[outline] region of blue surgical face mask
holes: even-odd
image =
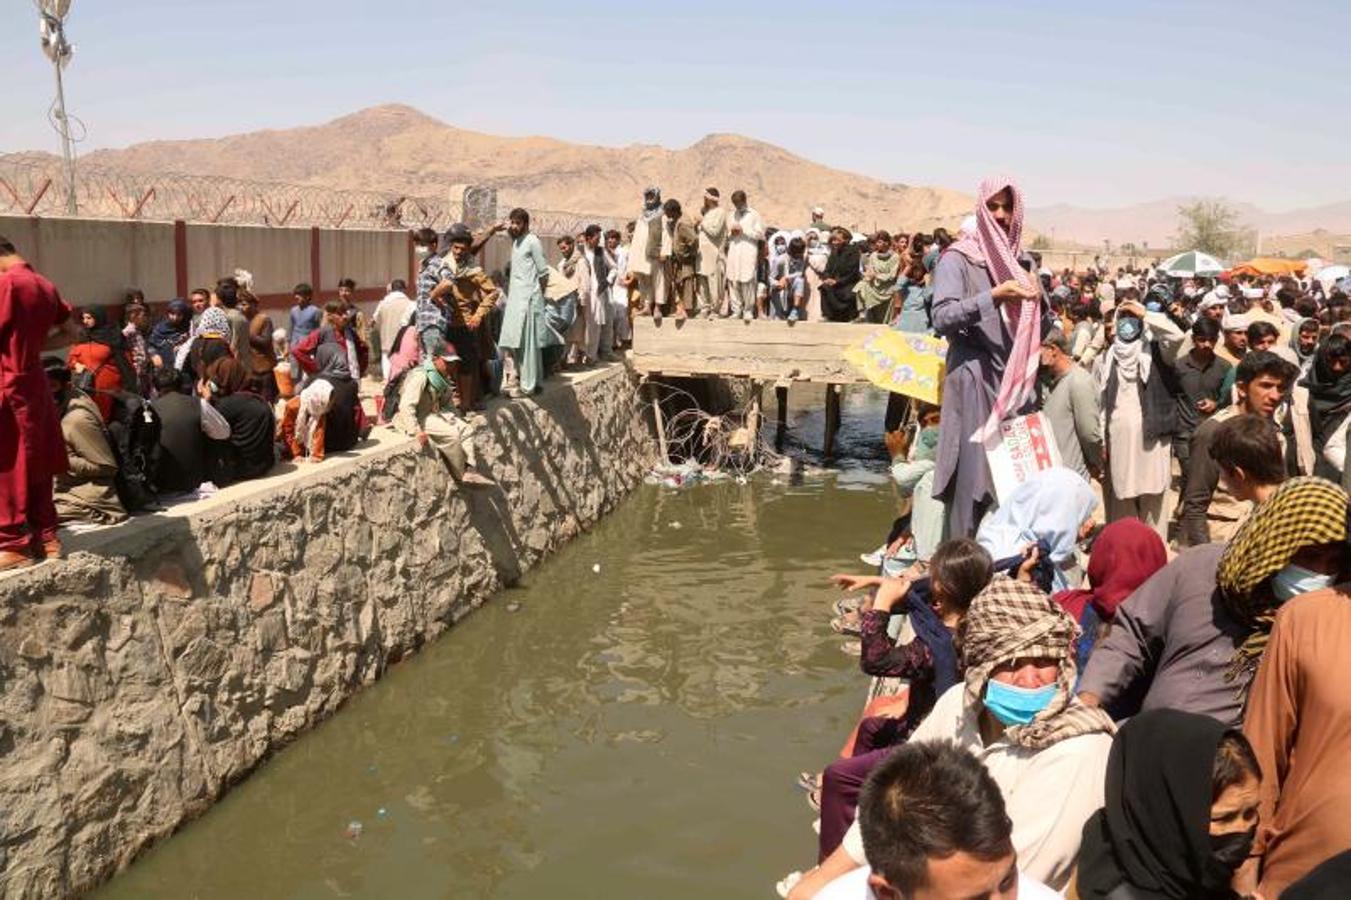
[[[1273,576],[1271,585],[1273,593],[1278,600],[1284,601],[1296,596],[1329,587],[1335,582],[1335,576],[1322,574],[1292,563],[1286,566]]]
[[[1117,342],[1128,343],[1140,339],[1144,325],[1139,318],[1129,315],[1125,315],[1117,318],[1115,334]]]
[[[1025,725],[1031,722],[1035,716],[1049,705],[1056,695],[1058,688],[1057,683],[1053,682],[1041,688],[1023,688],[992,679],[987,682],[984,699],[984,706],[1005,726]]]

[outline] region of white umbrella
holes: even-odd
[[[1227,267],[1213,257],[1198,250],[1181,253],[1162,262],[1159,268],[1169,276],[1178,277],[1211,277],[1226,271]]]
[[[1322,285],[1325,291],[1329,291],[1335,283],[1351,274],[1351,268],[1346,265],[1330,265],[1319,269],[1315,276],[1316,280]]]

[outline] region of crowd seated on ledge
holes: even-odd
[[[0,417],[6,446],[0,449],[0,571],[62,555],[57,527],[110,525],[175,502],[205,497],[228,485],[268,475],[281,461],[314,462],[357,447],[379,421],[410,436],[443,461],[456,482],[475,488],[493,485],[476,454],[466,417],[484,408],[484,398],[501,391],[503,365],[495,339],[504,319],[516,325],[514,351],[532,386],[562,366],[556,357],[543,362],[546,347],[563,343],[557,305],[575,306],[575,295],[557,297],[546,320],[540,277],[524,293],[504,294],[476,258],[486,238],[456,224],[442,236],[426,230],[415,235],[423,252],[417,290],[394,278],[368,320],[356,304],[356,282],[343,277],[332,297],[319,305],[313,285],[296,284],[289,313],[279,327],[254,293],[252,274],[240,269],[185,297],[152,306],[140,289],[129,289],[118,309],[98,304],[76,309],[4,239],[0,236]],[[373,415],[361,403],[362,377],[378,382]],[[70,337],[66,353],[44,352],[60,328]],[[511,225],[518,243],[539,244],[524,225]],[[512,222],[529,222],[520,210]]]
[[[414,285],[395,277],[368,318],[356,304],[357,283],[342,277],[331,297],[321,302],[313,284],[295,284],[287,317],[278,324],[253,292],[253,275],[241,269],[158,307],[140,289],[128,289],[119,308],[97,304],[75,309],[0,236],[0,413],[13,437],[0,470],[0,571],[61,554],[57,525],[102,526],[269,473],[281,461],[314,462],[358,446],[377,423],[405,433],[442,460],[457,483],[476,488],[494,484],[472,443],[469,421],[491,395],[524,396],[538,391],[544,378],[563,370],[588,368],[624,345],[605,324],[611,290],[639,290],[617,263],[618,234],[603,247],[599,225],[585,229],[580,252],[570,247],[559,267],[549,266],[525,210],[515,209],[505,222],[476,235],[461,223],[441,234],[426,228],[412,234],[420,258]],[[513,260],[496,281],[485,272],[479,258],[487,239],[505,230],[511,236]],[[64,355],[43,352],[59,327],[71,338]],[[371,413],[360,399],[363,377],[379,383]]]

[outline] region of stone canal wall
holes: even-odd
[[[641,479],[656,457],[655,440],[630,373],[618,366],[553,383],[536,400],[494,405],[477,429],[476,445],[501,489],[457,490],[439,459],[409,440],[378,429],[373,447],[220,492],[216,497],[67,540],[68,557],[0,579],[0,894],[6,897],[55,897],[78,893],[108,878],[144,848],[202,812],[267,756],[336,711],[346,699],[611,510]]]

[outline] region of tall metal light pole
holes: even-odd
[[[74,216],[78,211],[76,193],[74,141],[69,118],[66,113],[62,70],[73,55],[73,49],[65,37],[64,21],[69,12],[71,0],[37,0],[40,16],[40,33],[43,52],[54,64],[57,92],[52,114],[53,124],[60,136],[65,170],[66,186],[66,212]]]

